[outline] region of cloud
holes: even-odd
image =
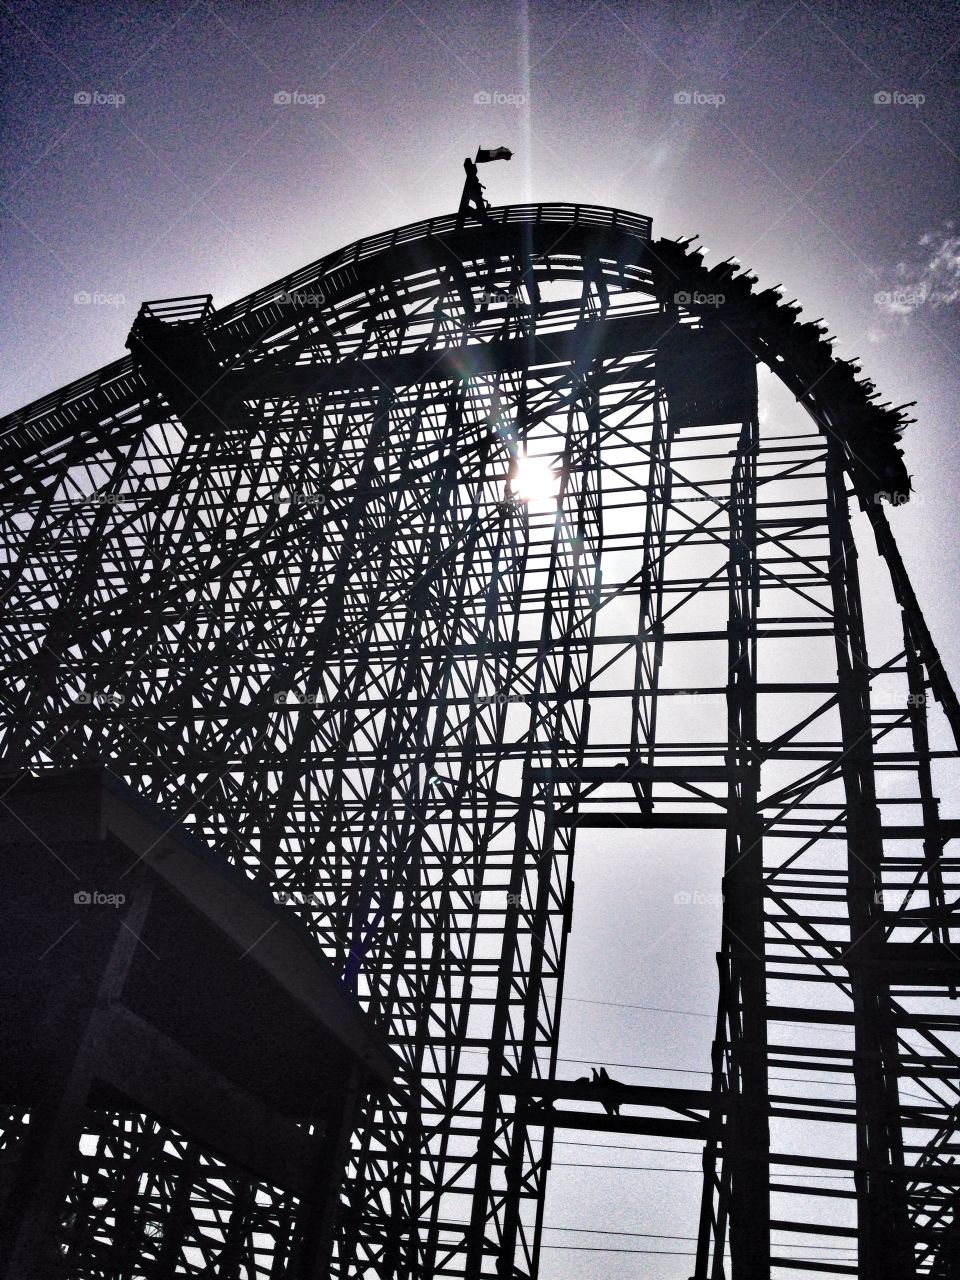
[[[898,263],[893,274],[893,287],[875,293],[875,300],[882,313],[891,316],[906,316],[922,306],[936,308],[955,305],[960,299],[960,239],[953,221],[946,221],[938,230],[928,232],[921,236],[911,260]]]

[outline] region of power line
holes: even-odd
[[[554,1244],[543,1242],[540,1248],[568,1251],[612,1252],[623,1254],[633,1254],[696,1257],[695,1251],[665,1250],[659,1250],[611,1246],[571,1245]],[[842,1258],[836,1258],[832,1260],[823,1260],[824,1262],[835,1261],[839,1263],[847,1260]],[[813,1249],[815,1246],[806,1246]]]
[[[582,997],[573,997],[565,994],[562,998],[563,1002],[571,1002],[584,1003],[607,1007],[613,1007],[644,1011],[668,1013],[685,1016],[690,1016],[715,1020],[717,1014],[659,1006],[650,1006],[625,1002],[611,1002]],[[808,1023],[779,1019],[767,1019],[770,1024],[775,1025],[797,1027],[807,1027]],[[842,1032],[847,1028],[831,1026],[826,1024],[819,1029],[835,1032]]]
[[[691,1251],[641,1249],[634,1248],[564,1245],[558,1244],[542,1243],[540,1248],[569,1251],[614,1252],[625,1254],[635,1254],[696,1257],[695,1252]]]
[[[683,1074],[698,1074],[711,1076],[713,1072],[702,1069],[675,1068],[634,1063],[609,1062],[595,1059],[563,1058],[558,1057],[557,1061],[585,1065],[590,1064],[630,1069]],[[837,1087],[855,1088],[855,1082],[839,1079],[785,1075],[772,1069],[769,1073],[770,1078],[787,1083],[820,1083]],[[930,1103],[930,1097],[901,1091],[901,1097],[909,1097],[926,1103]],[[482,1049],[470,1052],[484,1052]]]
[[[684,1169],[675,1167],[659,1166],[632,1166],[612,1164],[604,1164],[589,1162],[575,1162],[557,1161],[552,1163],[552,1167],[578,1167],[621,1170],[622,1171],[642,1171],[677,1172],[702,1175],[702,1169]]]
[[[713,1072],[702,1069],[689,1069],[654,1066],[643,1064],[608,1061],[604,1061],[596,1059],[587,1059],[563,1057],[558,1057],[557,1061],[581,1064],[587,1064],[592,1063],[596,1065],[609,1066],[631,1069],[637,1069],[661,1072],[685,1074],[697,1074],[711,1076]]]
[[[558,1057],[556,1062],[571,1063],[581,1065],[614,1066],[618,1068],[680,1074],[696,1074],[712,1076],[713,1072],[703,1069],[678,1068],[635,1063],[617,1062],[592,1058]],[[855,1082],[839,1079],[785,1075],[772,1070],[768,1073],[772,1079],[788,1083],[819,1083],[836,1087],[855,1088]],[[925,1103],[930,1103],[930,1097],[902,1091],[901,1096],[915,1099]],[[462,1049],[461,1053],[472,1054],[484,1054],[488,1051],[481,1049]]]
[[[656,1232],[638,1232],[559,1226],[552,1226],[544,1223],[544,1230],[607,1235],[652,1238],[663,1240],[696,1241],[698,1237],[686,1235],[674,1235]]]
[[[710,1076],[713,1072],[702,1069],[690,1069],[654,1066],[644,1064],[607,1061],[592,1058],[558,1057],[557,1062],[571,1063],[581,1065],[595,1065],[612,1066],[622,1068],[685,1074],[697,1074]],[[486,1055],[487,1049],[461,1049],[462,1053]]]
[[[601,1001],[593,999],[563,995],[563,1002],[575,1002],[610,1007],[624,1008],[645,1011],[650,1011],[706,1018],[714,1021],[717,1014],[655,1006],[650,1006],[619,1002]]]
[[[680,1172],[702,1176],[703,1172],[702,1168],[688,1169],[663,1166],[634,1166],[614,1164],[603,1164],[591,1162],[575,1162],[557,1161],[552,1163],[552,1167],[583,1167],[588,1168],[611,1169],[623,1171],[639,1171]],[[818,1173],[814,1174],[791,1174],[782,1176],[789,1176],[795,1179],[841,1179],[853,1177],[853,1172],[845,1172],[831,1175]]]
[[[651,1238],[659,1240],[672,1240],[688,1242],[696,1242],[699,1237],[695,1236],[648,1232],[637,1232],[603,1229],[555,1226],[545,1224],[543,1230],[640,1238]],[[838,1245],[824,1246],[808,1245],[804,1244],[804,1248],[819,1251],[831,1251],[856,1252],[856,1246],[846,1246]]]
[[[712,1072],[705,1069],[679,1068],[636,1063],[619,1062],[594,1058],[558,1057],[556,1062],[571,1063],[581,1065],[613,1066],[618,1068],[680,1074],[696,1074],[712,1076]],[[855,1088],[855,1082],[845,1080],[786,1075],[771,1070],[771,1078],[785,1082],[809,1084],[820,1083],[840,1087]],[[461,1053],[484,1054],[488,1051],[481,1049],[462,1049]],[[919,1095],[902,1095],[912,1096],[928,1103],[929,1098],[924,1098]]]
[[[690,1235],[672,1234],[660,1232],[649,1232],[629,1231],[601,1228],[589,1228],[544,1224],[543,1230],[579,1234],[592,1234],[616,1237],[650,1239],[660,1241],[696,1242],[698,1237]],[[814,1245],[805,1243],[803,1247],[807,1250],[821,1252],[857,1252],[857,1246],[851,1245]],[[597,1251],[603,1251],[602,1247],[594,1246],[562,1246],[543,1243],[541,1247],[593,1249]],[[469,1228],[470,1223],[464,1222],[446,1224],[442,1229],[452,1231]],[[729,1243],[725,1247],[725,1252],[729,1252]]]
[[[555,1139],[553,1145],[569,1145],[579,1147],[603,1148],[618,1151],[640,1151],[657,1153],[682,1154],[690,1155],[692,1158],[700,1155],[700,1151],[692,1151],[685,1149],[675,1148],[650,1147],[631,1144],[624,1144],[583,1142],[576,1140],[569,1140]],[[771,1163],[775,1165],[783,1162],[775,1159],[771,1155]],[[691,1141],[702,1141],[699,1139],[691,1139]]]
[[[691,1155],[693,1157],[698,1156],[700,1152],[677,1148],[666,1148],[641,1146],[630,1144],[624,1144],[580,1142],[575,1140],[560,1140],[554,1139],[554,1145],[570,1145],[578,1147],[593,1147],[627,1151],[628,1150]],[[700,1141],[698,1138],[691,1141]]]
[[[558,1058],[557,1061],[587,1064],[593,1062],[597,1065],[621,1067],[631,1069],[688,1074],[712,1075],[712,1072],[700,1069],[674,1068],[641,1064],[615,1063],[589,1059]],[[768,1073],[771,1079],[787,1083],[801,1083],[805,1084],[818,1083],[840,1088],[856,1088],[855,1082],[850,1080],[792,1075],[787,1075],[771,1069]],[[927,1103],[932,1100],[927,1096],[901,1091],[901,1097],[907,1097]]]

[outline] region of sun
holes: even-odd
[[[543,458],[523,456],[517,458],[515,470],[511,480],[511,490],[514,497],[523,501],[534,502],[548,501],[558,496],[560,478],[558,472]]]

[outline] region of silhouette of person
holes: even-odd
[[[467,213],[472,210],[481,221],[487,221],[487,210],[488,206],[483,195],[484,187],[479,180],[477,165],[471,158],[465,157],[464,162],[466,178],[458,212],[458,225],[462,225]]]

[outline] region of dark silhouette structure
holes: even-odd
[[[6,1280],[63,1280],[79,1274],[136,1273],[145,1252],[159,1274],[173,1274],[188,1239],[188,1186],[166,1183],[156,1145],[192,1145],[198,1177],[230,1179],[254,1219],[257,1183],[279,1188],[291,1198],[283,1274],[299,1280],[319,1280],[328,1274],[337,1199],[359,1096],[389,1086],[396,1066],[381,1036],[345,995],[335,975],[300,922],[233,867],[211,854],[100,769],[3,779],[5,803],[0,818],[0,1095],[30,1120],[8,1129],[0,1191],[0,1272]],[[145,1161],[123,1157],[124,1143],[148,1115],[156,1139]],[[223,1241],[220,1272],[241,1266],[245,1233],[234,1230]],[[97,1156],[79,1155],[83,1135],[93,1129],[103,1145]],[[129,1185],[146,1179],[134,1201]]]
[[[601,1067],[598,1071],[595,1067],[592,1071],[592,1082],[603,1090],[600,1098],[604,1109],[608,1115],[615,1116],[619,1115],[620,1109],[620,1103],[608,1090],[608,1086],[619,1085],[620,1082],[612,1080],[605,1068]]]
[[[553,1136],[564,1129],[624,1133],[684,1143],[704,1158],[695,1277],[758,1280],[800,1268],[886,1280],[941,1274],[955,1251],[957,1073],[956,818],[940,813],[943,782],[956,774],[960,711],[894,541],[886,510],[910,496],[898,439],[907,409],[881,405],[856,365],[836,359],[826,333],[729,261],[709,268],[692,243],[653,238],[649,218],[615,209],[561,203],[482,209],[473,187],[468,208],[354,243],[239,301],[216,309],[206,296],[143,304],[126,357],[0,423],[5,504],[7,693],[2,724],[6,768],[44,770],[99,759],[297,915],[399,1057],[398,1087],[362,1101],[334,1220],[331,1276],[513,1278],[537,1274]],[[632,830],[641,849],[661,830],[684,830],[723,861],[718,1007],[710,1086],[693,1089],[558,1079],[558,1024],[573,893],[573,844],[585,828]],[[123,1156],[149,1180],[126,1182],[106,1138],[91,1137],[83,1195],[106,1205],[101,1241],[150,1279],[175,1273],[165,1241],[184,1241],[177,1274],[236,1275],[236,1251],[276,1278],[300,1231],[288,1191],[211,1177],[189,1140],[170,1151],[147,1114],[125,1124]],[[854,529],[862,555],[880,554],[900,632],[867,638]],[[758,414],[757,365],[771,369],[808,412],[807,427],[786,429]],[[74,1276],[132,1275],[88,1249]],[[77,1198],[60,1226],[66,1240],[87,1203]]]

